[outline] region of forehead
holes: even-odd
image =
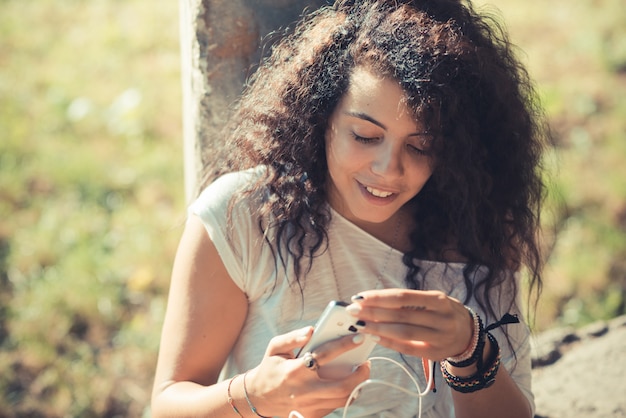
[[[399,83],[393,78],[382,76],[370,70],[366,67],[359,66],[354,69],[351,74],[348,89],[341,101],[340,106],[349,111],[363,112],[389,119],[409,118],[414,120],[413,113],[409,108],[406,94],[402,89]]]
[[[398,93],[402,96],[405,96],[398,83],[394,79],[380,75],[364,66],[357,66],[351,71],[348,93],[352,93],[353,95],[370,96],[387,91],[389,93]]]

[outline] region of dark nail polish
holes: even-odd
[[[355,295],[351,297],[352,302],[353,301],[357,301],[365,299],[364,298],[363,296],[359,295]]]
[[[361,320],[358,320],[356,323],[356,325],[361,327],[365,327],[366,325],[365,321]]]

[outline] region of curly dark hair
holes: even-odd
[[[543,118],[527,72],[518,60],[504,30],[494,18],[479,15],[470,4],[455,0],[370,0],[354,1],[342,0],[304,16],[295,28],[279,42],[250,79],[226,129],[223,152],[207,169],[203,186],[222,173],[263,165],[270,169],[258,185],[268,192],[260,221],[261,228],[276,227],[277,242],[272,244],[281,260],[288,255],[298,260],[295,275],[299,285],[306,267],[299,267],[303,258],[310,261],[327,240],[326,229],[330,218],[326,198],[327,166],[325,154],[325,133],[330,115],[347,89],[353,68],[363,65],[377,74],[397,80],[406,94],[408,105],[433,135],[432,153],[435,163],[434,172],[420,193],[409,203],[416,225],[410,235],[413,248],[402,259],[409,268],[405,281],[408,288],[419,289],[417,258],[447,262],[450,248],[467,261],[464,273],[469,297],[474,295],[492,315],[493,310],[487,294],[510,276],[504,272],[526,268],[532,288],[541,289],[541,256],[537,239],[540,209],[544,189],[540,161],[547,139]],[[474,286],[470,279],[479,266],[487,266],[488,275]],[[271,213],[272,225],[261,222]]]

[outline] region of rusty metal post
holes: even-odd
[[[227,116],[229,107],[241,92],[245,80],[261,58],[262,40],[267,34],[294,23],[306,8],[316,8],[329,2],[321,0],[179,0],[180,22],[181,67],[183,100],[183,125],[185,180],[185,192],[188,200],[193,198],[204,153],[200,150],[211,149],[219,140],[216,134]]]

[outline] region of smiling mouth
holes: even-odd
[[[394,194],[394,193],[377,189],[367,186],[365,187],[368,192],[374,196],[382,198],[385,198],[390,196]]]

